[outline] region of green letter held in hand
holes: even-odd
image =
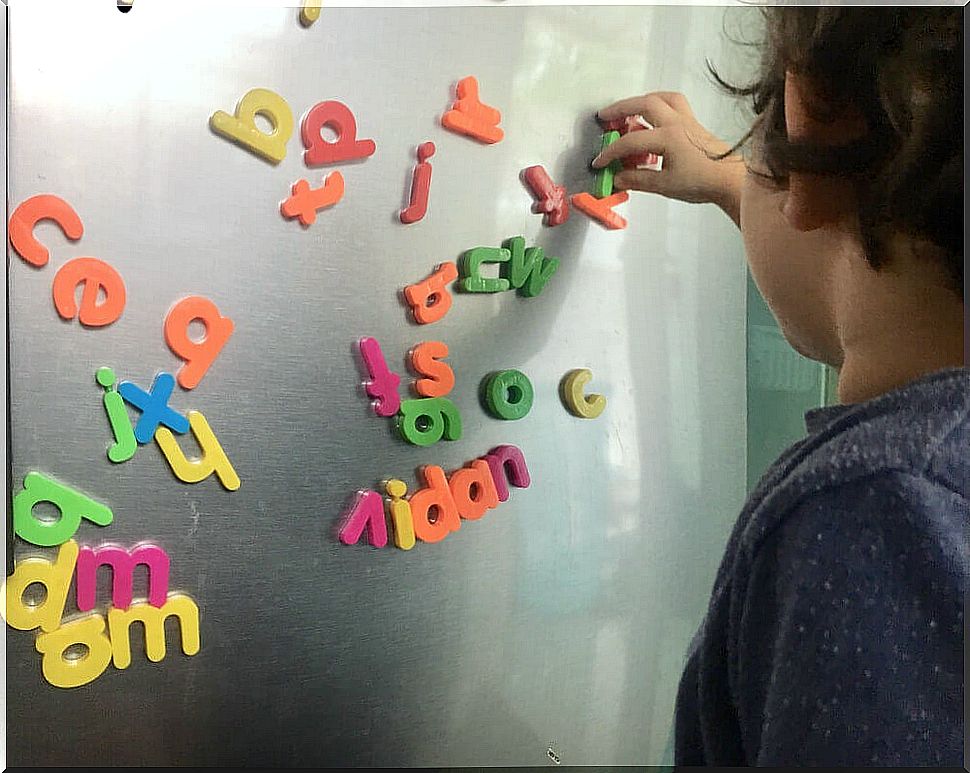
[[[605,198],[612,195],[614,176],[622,167],[620,160],[615,160],[596,173],[593,191],[593,195],[598,198]],[[601,151],[618,140],[620,136],[619,131],[610,131],[603,134],[601,138]]]
[[[102,527],[112,523],[113,513],[109,508],[62,484],[37,472],[29,472],[24,478],[24,489],[13,498],[14,532],[27,542],[44,547],[59,545],[74,536],[83,517]],[[33,517],[33,507],[40,502],[51,502],[60,512],[60,518],[53,522],[46,522]]]

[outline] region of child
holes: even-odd
[[[744,141],[751,151],[746,163],[699,124],[683,95],[662,92],[624,100],[599,111],[602,122],[641,114],[656,129],[629,132],[595,158],[594,168],[625,158],[614,184],[689,202],[714,202],[739,225],[754,278],[792,346],[805,355],[839,368],[839,405],[808,412],[808,436],[785,453],[765,475],[740,514],[718,573],[706,618],[692,643],[677,699],[675,738],[677,764],[754,765],[961,765],[963,761],[963,605],[970,569],[968,487],[970,472],[970,371],[964,365],[962,8],[770,8],[761,77],[753,87],[731,90],[752,97],[758,118]],[[651,152],[664,156],[663,171],[636,170],[635,158]]]

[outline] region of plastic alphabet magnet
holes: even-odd
[[[449,399],[443,397],[406,400],[401,402],[398,429],[403,438],[414,445],[429,446],[444,438],[451,441],[460,439],[462,434],[462,422],[457,409]]]
[[[492,473],[499,500],[503,502],[509,499],[509,484],[516,487],[525,488],[531,486],[531,477],[522,451],[514,445],[506,444],[492,449],[485,459]]]
[[[407,492],[407,484],[397,479],[390,479],[385,485],[385,490],[390,499],[389,508],[393,524],[395,546],[406,551],[414,548],[415,538],[411,511],[409,502],[404,499]]]
[[[53,686],[63,688],[74,688],[88,683],[99,677],[111,662],[112,652],[112,643],[105,631],[105,621],[102,615],[96,613],[65,623],[52,632],[40,634],[35,641],[35,648],[43,655],[41,667],[44,678]],[[64,653],[74,645],[83,645],[88,650],[83,658],[65,658]]]
[[[356,544],[366,526],[369,545],[382,549],[387,543],[387,533],[383,501],[380,495],[374,491],[359,491],[356,497],[354,504],[339,533],[339,540],[347,545]]]
[[[465,519],[476,520],[482,517],[488,509],[497,507],[499,503],[497,491],[489,466],[484,460],[478,459],[472,462],[466,467],[454,472],[449,479],[449,485],[460,516]]]
[[[421,144],[418,148],[417,153],[418,163],[413,172],[409,206],[400,212],[400,219],[402,223],[409,224],[422,220],[427,210],[431,179],[432,167],[428,160],[434,154],[436,149],[434,143],[429,141]]]
[[[291,109],[282,97],[269,89],[256,88],[249,91],[237,104],[234,116],[219,110],[210,117],[210,127],[214,132],[269,161],[274,164],[280,163],[286,157],[286,145],[292,135],[294,127],[294,120]],[[254,117],[258,114],[268,118],[274,127],[270,134],[263,133],[256,125]]]
[[[410,500],[414,532],[417,538],[425,542],[434,543],[443,540],[450,532],[459,530],[461,526],[459,512],[443,469],[434,465],[429,465],[422,468],[421,472],[427,486],[414,493]],[[436,510],[437,516],[433,521],[431,518],[432,507]]]
[[[110,508],[51,478],[37,472],[29,472],[24,478],[24,489],[13,498],[13,516],[15,533],[23,539],[36,545],[45,546],[59,545],[73,537],[84,518],[100,526],[106,526],[112,522],[113,514]],[[33,516],[33,507],[40,502],[50,502],[60,511],[60,518],[53,522],[43,521]]]
[[[96,378],[98,382],[105,390],[103,397],[103,403],[115,441],[107,450],[107,457],[114,463],[120,463],[126,461],[132,457],[137,449],[137,442],[131,422],[123,399],[119,393],[114,387],[116,377],[114,371],[109,367],[101,367],[96,373]]]
[[[401,404],[398,388],[400,383],[400,377],[388,369],[382,350],[376,339],[370,337],[360,338],[358,344],[359,350],[370,378],[365,384],[365,391],[373,400],[373,408],[376,415],[383,417],[393,416],[399,411]]]
[[[339,101],[332,100],[319,103],[309,110],[301,123],[301,136],[305,148],[304,159],[306,165],[311,167],[342,162],[369,157],[376,151],[376,143],[371,139],[357,139],[357,126],[355,117],[349,108]],[[321,131],[325,127],[330,127],[337,135],[337,139],[332,142],[323,138]]]
[[[525,297],[535,297],[539,295],[552,276],[557,271],[560,261],[556,258],[545,258],[543,249],[539,247],[525,247],[524,237],[518,236],[506,240],[502,247],[510,252],[510,260],[502,266],[503,275],[508,279],[511,287],[517,288],[520,294]]]
[[[627,226],[627,221],[621,216],[613,211],[612,207],[627,201],[629,197],[628,191],[620,191],[604,198],[597,198],[586,192],[575,194],[571,197],[572,204],[578,209],[611,230],[622,229]]]
[[[521,371],[512,369],[499,372],[487,377],[483,387],[485,404],[490,414],[498,418],[508,420],[518,420],[527,415],[531,409],[534,397],[534,391],[530,381]]]
[[[76,316],[82,325],[93,327],[107,326],[121,317],[126,301],[126,290],[122,277],[112,266],[101,260],[91,257],[79,257],[66,262],[55,274],[52,289],[55,308],[63,319],[70,320]],[[76,290],[81,284],[84,288],[79,308],[75,298]],[[99,303],[99,297],[103,292],[104,300]]]
[[[165,620],[171,616],[177,617],[180,625],[182,651],[189,656],[197,654],[200,648],[199,610],[194,600],[184,594],[174,593],[168,596],[164,605],[159,607],[143,602],[136,603],[125,610],[110,608],[107,614],[113,661],[114,666],[119,669],[126,669],[131,663],[130,639],[132,622],[142,622],[145,634],[145,651],[149,661],[158,662],[166,656]]]
[[[234,323],[230,318],[222,316],[214,303],[203,296],[190,296],[178,301],[169,311],[164,322],[164,337],[170,349],[185,362],[177,374],[177,380],[182,389],[195,389],[234,331]],[[201,322],[205,328],[204,338],[195,341],[189,335],[189,326],[194,321]]]
[[[215,473],[223,487],[231,491],[237,490],[241,484],[240,479],[203,414],[197,411],[188,411],[188,423],[202,453],[201,458],[190,461],[183,452],[169,429],[159,426],[155,433],[155,440],[177,478],[185,483],[198,483]]]
[[[441,342],[429,341],[417,345],[410,353],[411,365],[415,372],[423,376],[414,383],[415,392],[424,397],[443,397],[451,391],[455,383],[455,376],[451,367],[442,361],[448,356],[449,352],[447,345]]]
[[[300,15],[301,24],[305,27],[308,27],[318,20],[321,12],[322,0],[304,0]]]
[[[446,315],[452,304],[452,298],[446,286],[458,278],[458,271],[456,266],[452,261],[440,265],[430,277],[405,288],[404,293],[406,299],[418,324],[428,324],[438,321]]]
[[[175,378],[170,373],[158,372],[152,385],[151,391],[147,392],[131,382],[123,380],[117,389],[124,400],[142,412],[135,429],[135,436],[138,443],[143,444],[150,442],[154,436],[157,428],[163,424],[179,435],[189,431],[189,420],[172,409],[167,404],[175,385]]]
[[[311,189],[308,180],[301,179],[292,185],[291,196],[282,203],[280,208],[283,216],[289,219],[298,218],[304,227],[308,227],[316,221],[316,214],[318,210],[332,206],[340,201],[344,193],[344,180],[342,175],[339,171],[335,171],[326,177],[324,184],[320,187]]]
[[[611,195],[613,191],[613,181],[615,173],[622,168],[622,163],[617,160],[596,172],[593,193],[598,198],[604,198]],[[608,131],[602,135],[601,142],[601,151],[618,140],[620,136],[619,131]]]
[[[49,261],[49,250],[34,237],[33,230],[40,221],[49,220],[57,224],[67,238],[73,241],[79,240],[83,234],[83,224],[76,212],[66,201],[57,196],[49,194],[40,194],[27,199],[19,205],[10,216],[9,225],[9,241],[14,250],[26,261],[36,267],[43,267]]]
[[[30,557],[17,561],[12,575],[5,580],[2,598],[3,607],[0,611],[8,625],[18,630],[32,630],[38,628],[45,632],[55,631],[60,625],[79,551],[77,543],[72,539],[62,543],[53,562],[37,557]],[[26,603],[22,597],[29,586],[36,583],[44,586],[45,593],[43,600],[36,604]]]
[[[494,278],[482,277],[480,272],[482,263],[501,263],[508,262],[511,257],[509,250],[503,248],[487,247],[477,247],[464,252],[459,261],[459,267],[461,278],[459,285],[464,292],[477,293],[494,293],[507,291],[510,287],[509,279],[504,278]]]
[[[532,212],[544,214],[544,223],[548,226],[553,227],[565,223],[569,216],[569,206],[564,187],[555,184],[542,165],[535,165],[524,170],[523,177],[530,190],[536,199],[532,208]]]
[[[132,604],[134,570],[137,565],[144,565],[148,571],[148,599],[151,606],[162,607],[166,602],[168,593],[170,561],[166,551],[154,545],[143,544],[129,550],[113,545],[105,545],[95,549],[88,547],[81,548],[77,557],[76,570],[76,596],[78,609],[83,612],[93,610],[96,604],[97,570],[101,565],[111,566],[113,579],[112,594],[112,603],[115,608],[126,609]]]
[[[459,81],[457,87],[458,98],[450,109],[441,118],[442,126],[454,132],[464,134],[487,144],[491,144],[501,141],[505,134],[498,125],[501,120],[501,114],[497,109],[481,102],[479,98],[479,86],[475,77],[469,76]]]
[[[569,371],[561,381],[561,392],[563,401],[570,412],[579,418],[592,419],[598,417],[605,409],[607,401],[605,396],[597,394],[584,395],[584,386],[593,378],[590,370],[582,368]]]

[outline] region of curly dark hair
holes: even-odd
[[[963,8],[908,7],[856,8],[838,7],[765,7],[767,30],[758,80],[744,87],[726,83],[708,62],[712,76],[733,95],[750,97],[758,121],[732,151],[742,147],[756,131],[770,178],[782,186],[791,171],[852,177],[859,205],[859,216],[868,262],[877,270],[883,262],[885,240],[897,233],[932,244],[956,291],[963,292]],[[860,112],[868,125],[865,137],[838,147],[789,142],[786,129],[784,97],[785,71],[808,77],[834,114],[850,104]],[[824,109],[816,105],[813,118],[826,121]]]

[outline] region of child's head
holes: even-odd
[[[793,8],[767,9],[768,33],[759,81],[750,87],[733,91],[751,96],[758,117],[751,134],[751,170],[742,195],[741,220],[753,273],[792,343],[804,353],[835,365],[841,363],[842,348],[836,315],[824,313],[831,302],[833,275],[824,262],[854,252],[883,276],[908,261],[960,297],[963,287],[963,127],[962,8]]]

